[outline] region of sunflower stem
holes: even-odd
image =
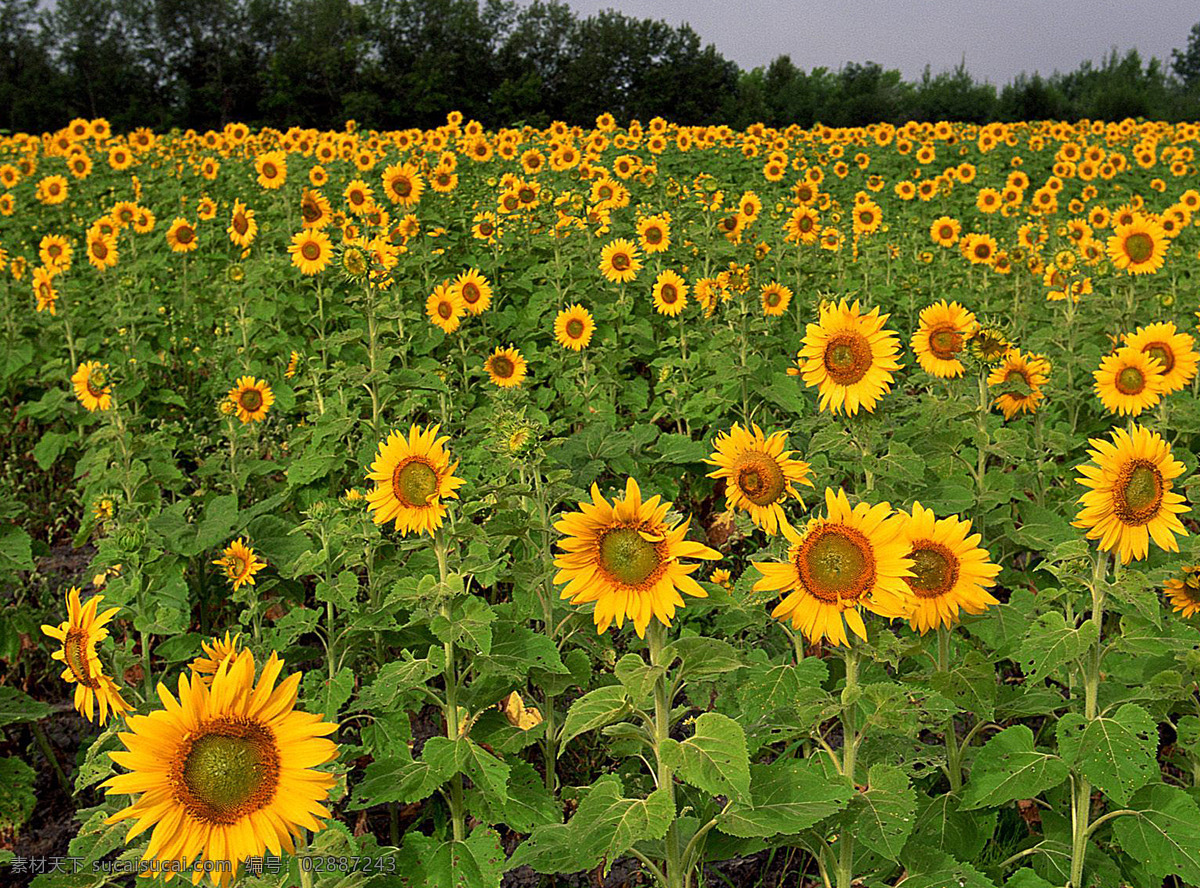
[[[1092,597],[1092,608],[1091,621],[1096,625],[1097,641],[1089,652],[1084,671],[1084,716],[1090,722],[1098,717],[1098,694],[1101,677],[1100,672],[1102,649],[1100,638],[1106,589],[1108,554],[1098,549],[1094,554],[1093,574],[1090,586]],[[1072,817],[1073,840],[1072,845],[1070,888],[1081,888],[1088,839],[1093,827],[1089,822],[1091,802],[1091,783],[1081,774],[1073,774]]]
[[[544,740],[545,786],[552,795],[555,791],[556,777],[557,743],[555,719],[555,695],[545,692],[543,702]],[[553,565],[553,555],[551,550],[548,503],[539,466],[534,470],[534,487],[539,510],[542,540],[541,548],[544,562]],[[548,573],[540,594],[543,611],[543,629],[547,637],[557,646],[556,629],[553,613],[554,594],[550,575]]]
[[[670,732],[670,702],[668,695],[665,671],[655,680],[654,693],[655,717],[655,747],[658,788],[666,791],[672,812],[676,810],[673,772],[660,751]],[[681,888],[683,881],[677,820],[673,819],[665,838],[665,888]],[[646,634],[651,666],[663,665],[664,627],[653,617]]]
[[[445,664],[444,672],[446,735],[449,740],[456,743],[459,737],[459,722],[457,702],[458,680],[456,665],[456,651],[452,640],[444,642]],[[462,776],[460,772],[450,779],[450,791],[448,796],[454,841],[462,841],[465,837]],[[434,547],[438,562],[439,578],[444,596],[448,573],[446,544],[444,531],[440,529],[434,534]],[[449,622],[452,618],[449,597],[442,597],[441,613]]]
[[[956,794],[961,790],[962,784],[961,752],[958,742],[954,720],[952,715],[945,726],[945,742],[947,754],[947,771],[951,792]],[[940,624],[937,629],[938,637],[938,672],[949,672],[951,631],[946,625]]]
[[[380,416],[381,411],[376,373],[377,367],[377,325],[375,311],[375,286],[368,284],[366,292],[369,350],[369,378],[368,391],[371,397],[372,407],[372,427],[376,438],[381,437]]]
[[[858,688],[859,651],[852,640],[843,654],[845,669],[845,684],[842,694],[843,755],[842,768],[843,774],[854,787],[857,754],[859,741],[856,724],[856,713]],[[837,888],[851,888],[853,880],[853,856],[854,844],[852,831],[843,830],[839,838],[839,855],[837,863]]]
[[[30,721],[30,727],[41,750],[51,765],[61,789],[68,796],[73,795],[73,791],[66,775],[43,728],[38,721]]]

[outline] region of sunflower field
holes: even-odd
[[[632,121],[490,131],[454,112],[435,130],[251,130],[114,133],[106,120],[74,120],[59,132],[0,136],[0,443],[0,883],[51,888],[138,884],[136,875],[246,888],[593,885],[1040,888],[1200,887],[1200,500],[1197,319],[1200,254],[1199,125],[1137,121],[734,129]]]

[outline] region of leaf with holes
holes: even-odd
[[[846,826],[864,846],[890,860],[897,861],[915,824],[916,795],[904,771],[888,764],[875,764],[869,769],[867,789],[852,799],[843,820]]]
[[[1078,768],[1089,781],[1122,806],[1127,805],[1134,792],[1159,776],[1155,755],[1157,744],[1157,728],[1154,720],[1145,709],[1135,704],[1124,704],[1112,718],[1102,716],[1090,721],[1075,713],[1065,715],[1058,723],[1057,734],[1060,753],[1069,766]]]
[[[730,835],[745,838],[757,837],[765,838],[780,834],[794,834],[843,809],[854,793],[844,778],[831,776],[813,760],[781,759],[770,765],[752,765],[750,770],[752,804],[733,803],[719,816],[717,828]]]
[[[749,763],[744,731],[738,723],[719,713],[709,712],[701,715],[696,719],[694,735],[682,742],[667,740],[662,743],[659,753],[681,780],[713,795],[725,795],[735,802],[750,804],[750,780]]]
[[[962,811],[988,806],[995,807],[1017,799],[1031,798],[1061,783],[1067,778],[1069,769],[1065,762],[1055,755],[1034,749],[1033,731],[1025,725],[1015,725],[998,733],[984,745],[976,756],[969,781],[963,793]]]
[[[1161,784],[1144,788],[1133,797],[1129,806],[1139,813],[1117,818],[1113,826],[1114,838],[1124,851],[1137,860],[1157,879],[1163,879],[1170,875],[1176,875],[1191,883],[1200,884],[1200,807],[1189,794],[1178,788]]]
[[[1051,675],[1060,667],[1079,657],[1098,642],[1098,630],[1095,623],[1090,620],[1077,628],[1068,624],[1064,616],[1056,611],[1051,611],[1038,617],[1026,635],[1015,658],[1027,676],[1028,683],[1032,684]]]

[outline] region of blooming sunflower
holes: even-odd
[[[119,250],[115,234],[110,235],[102,233],[97,227],[93,226],[86,234],[86,252],[89,263],[94,267],[101,271],[116,265],[119,260]]]
[[[255,167],[259,186],[265,189],[272,190],[282,187],[286,181],[287,174],[286,155],[283,151],[271,151],[258,155],[255,161]]]
[[[460,274],[453,284],[453,288],[457,293],[466,310],[473,315],[480,315],[489,308],[491,304],[493,293],[490,282],[474,267]]]
[[[771,614],[778,619],[788,618],[812,643],[827,638],[834,644],[847,644],[846,624],[860,638],[866,639],[866,629],[859,608],[864,607],[889,619],[910,616],[914,607],[912,593],[905,579],[913,576],[904,529],[904,517],[892,515],[890,503],[860,503],[852,508],[843,490],[825,489],[826,518],[811,518],[802,533],[784,524],[782,529],[790,544],[787,563],[751,562],[763,576],[753,586],[754,591],[779,591],[788,593]]]
[[[896,359],[899,350],[897,334],[883,327],[889,315],[880,315],[877,307],[866,315],[860,314],[860,304],[857,300],[848,308],[844,299],[839,305],[830,304],[821,306],[818,324],[808,324],[804,344],[797,357],[798,369],[793,368],[788,372],[803,376],[806,386],[819,386],[821,410],[831,409],[835,413],[856,414],[860,406],[871,412],[882,395],[887,392],[893,379],[891,371],[902,367]]]
[[[249,247],[253,242],[257,234],[258,226],[254,211],[246,207],[241,200],[236,200],[232,213],[230,224],[227,230],[230,239],[235,245],[244,249]]]
[[[413,424],[407,437],[395,430],[380,444],[378,454],[366,478],[375,481],[375,489],[366,496],[374,522],[379,525],[394,519],[396,529],[405,535],[411,532],[433,534],[441,525],[447,509],[443,499],[458,499],[457,489],[465,482],[453,474],[458,462],[450,463],[450,458],[443,445],[450,437],[437,437],[440,426],[436,425],[425,429]]]
[[[663,214],[644,218],[638,222],[637,229],[640,243],[643,250],[648,254],[665,251],[671,246],[669,220]]]
[[[800,496],[794,485],[803,484],[811,487],[809,463],[790,458],[792,451],[785,450],[788,432],[777,431],[766,437],[756,424],[752,425],[753,433],[735,423],[729,433],[718,433],[712,458],[704,461],[718,468],[707,476],[721,479],[725,482],[726,506],[728,510],[738,509],[747,512],[754,523],[769,534],[775,534],[781,526],[789,524],[781,505],[790,497],[799,500]]]
[[[992,370],[987,379],[989,386],[1000,386],[1000,393],[992,403],[1003,411],[1006,420],[1010,420],[1019,412],[1034,413],[1045,396],[1041,387],[1048,381],[1049,363],[1035,354],[1023,354],[1017,349],[1011,349],[998,366]]]
[[[1177,515],[1190,511],[1183,496],[1172,491],[1172,481],[1183,473],[1184,465],[1172,457],[1170,447],[1159,434],[1134,423],[1131,431],[1114,429],[1111,441],[1090,438],[1092,462],[1076,467],[1082,477],[1075,480],[1089,489],[1078,501],[1084,505],[1071,525],[1088,529],[1087,539],[1098,539],[1100,550],[1107,551],[1118,550],[1122,563],[1147,558],[1149,538],[1166,551],[1179,551],[1174,536],[1188,534]]]
[[[61,647],[51,654],[52,658],[66,665],[60,677],[67,682],[75,684],[74,703],[76,710],[93,722],[98,708],[99,725],[105,724],[110,708],[115,716],[130,711],[131,707],[124,701],[114,681],[104,674],[95,647],[109,635],[106,625],[120,608],[114,607],[97,614],[98,606],[105,596],[99,595],[91,597],[85,606],[81,604],[79,588],[71,587],[66,596],[68,619],[57,626],[42,625],[42,632],[60,643]]]
[[[1164,390],[1162,364],[1149,353],[1127,345],[1102,359],[1100,366],[1094,373],[1094,391],[1106,409],[1123,415],[1137,416],[1146,409],[1153,407],[1160,401]]]
[[[590,312],[579,304],[575,304],[557,313],[554,326],[556,338],[560,345],[571,350],[580,351],[589,344],[595,328],[595,324]]]
[[[794,294],[789,287],[773,281],[762,287],[760,294],[761,303],[764,316],[771,317],[781,316],[787,309]]]
[[[166,233],[166,239],[171,251],[179,253],[187,253],[197,249],[198,243],[194,226],[185,219],[177,216]]]
[[[919,316],[919,327],[912,337],[910,343],[921,367],[928,373],[939,378],[960,378],[965,370],[959,357],[966,345],[967,339],[977,326],[975,315],[956,302],[948,303],[942,300],[923,309]]]
[[[580,502],[580,511],[564,514],[554,527],[566,537],[557,543],[564,551],[554,558],[559,570],[553,581],[565,585],[560,596],[576,604],[595,602],[593,618],[600,635],[615,621],[619,629],[628,617],[641,638],[653,617],[668,628],[677,608],[684,606],[680,591],[696,597],[708,597],[703,588],[690,576],[700,565],[681,561],[685,558],[720,559],[720,554],[706,545],[684,539],[691,519],[669,526],[665,518],[672,503],[661,503],[658,495],[644,502],[635,479],[627,479],[624,498],[608,503],[595,483],[591,487],[592,503]]]
[[[1168,322],[1139,327],[1133,334],[1125,334],[1124,339],[1126,345],[1139,350],[1158,360],[1162,366],[1163,394],[1183,390],[1195,377],[1200,357],[1194,347],[1194,340],[1189,334],[1177,332],[1175,324]]]
[[[213,677],[222,663],[231,658],[236,658],[240,651],[239,645],[240,633],[232,635],[227,630],[223,638],[217,636],[210,641],[202,641],[201,645],[204,656],[194,658],[189,665],[189,669],[204,680],[206,684],[210,684]]]
[[[294,264],[305,276],[316,275],[328,265],[332,255],[333,249],[330,239],[322,230],[314,228],[306,228],[292,236],[288,250]]]
[[[426,302],[426,313],[432,323],[439,327],[448,334],[458,329],[465,311],[465,307],[456,289],[447,283],[443,283],[436,286]]]
[[[154,827],[143,861],[170,864],[199,860],[195,882],[206,869],[220,887],[234,884],[242,859],[295,850],[294,840],[305,829],[319,831],[331,814],[323,803],[336,778],[314,769],[337,758],[337,744],[324,738],[338,728],[315,715],[295,710],[301,673],[294,673],[275,686],[285,663],[273,652],[255,684],[255,661],[248,650],[221,663],[208,684],[201,675],[180,675],[177,698],[160,682],[157,692],[164,708],[128,719],[129,732],[118,735],[126,748],[109,756],[128,771],[103,782],[107,793],[138,795],[136,801],[107,819],[107,823],[134,820],[126,840]]]
[[[425,186],[424,182],[417,168],[409,164],[394,164],[386,168],[382,175],[382,185],[384,192],[391,201],[402,206],[407,209],[416,205],[421,199]]]
[[[254,575],[266,566],[266,562],[259,559],[254,549],[245,545],[244,539],[239,537],[223,550],[221,557],[211,563],[223,568],[227,578],[231,583],[234,591],[245,585],[255,585]]]
[[[53,283],[54,269],[40,266],[33,271],[32,280],[33,294],[36,300],[36,311],[41,312],[48,309],[52,316],[57,315],[56,304],[58,293]]]
[[[688,287],[686,281],[677,273],[669,269],[664,269],[658,276],[652,290],[653,303],[658,313],[673,317],[678,316],[687,304]]]
[[[250,376],[244,376],[239,378],[227,395],[227,402],[243,424],[263,420],[274,401],[275,397],[268,383]]]
[[[511,347],[504,349],[497,347],[492,355],[486,359],[484,368],[493,384],[501,388],[518,387],[527,375],[527,363],[518,350]]]
[[[107,410],[112,406],[111,386],[107,384],[106,375],[108,364],[102,365],[97,361],[82,362],[71,378],[76,397],[88,411]]]
[[[634,280],[642,266],[637,249],[633,243],[625,239],[617,239],[603,247],[601,255],[600,270],[607,281],[614,283],[626,283]]]
[[[915,502],[910,515],[905,515],[904,534],[909,546],[909,557],[913,559],[912,576],[905,579],[914,597],[914,608],[909,618],[911,627],[922,634],[941,625],[951,627],[957,620],[960,609],[970,614],[981,614],[988,606],[1000,603],[986,589],[994,584],[1001,567],[990,562],[989,552],[979,546],[980,534],[969,535],[972,523],[954,516],[937,520],[932,511]]]
[[[1155,273],[1162,267],[1169,240],[1159,223],[1136,212],[1130,221],[1115,226],[1114,233],[1107,241],[1107,253],[1114,265],[1130,274],[1142,274]]]
[[[950,247],[958,242],[961,231],[961,225],[958,220],[948,216],[941,216],[933,221],[930,228],[930,236],[934,243],[942,247]]]
[[[1180,577],[1170,579],[1166,581],[1164,591],[1168,598],[1173,610],[1180,613],[1184,618],[1188,618],[1200,612],[1200,565],[1187,565],[1182,568],[1182,573]]]

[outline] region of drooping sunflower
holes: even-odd
[[[642,266],[637,249],[633,243],[628,240],[621,238],[615,240],[603,247],[599,268],[606,280],[613,283],[626,283],[634,280]]]
[[[322,230],[314,228],[305,228],[292,236],[288,249],[294,265],[306,276],[315,275],[326,268],[332,257],[333,247],[329,237]]]
[[[172,251],[178,253],[187,253],[197,249],[198,243],[195,227],[183,217],[177,217],[171,225],[166,234],[167,243]]]
[[[109,409],[112,405],[111,386],[107,384],[106,372],[109,365],[102,365],[97,361],[87,361],[80,364],[71,379],[76,397],[89,412]]]
[[[254,549],[246,545],[244,538],[239,537],[224,549],[220,558],[214,560],[212,564],[221,567],[226,577],[231,582],[234,592],[244,585],[256,585],[254,575],[268,565],[259,559]]]
[[[1167,322],[1137,328],[1135,332],[1124,336],[1125,345],[1141,351],[1158,360],[1162,367],[1163,394],[1183,390],[1195,377],[1200,356],[1195,349],[1193,337],[1185,333],[1178,332],[1174,324]]]
[[[492,383],[501,388],[518,387],[527,375],[527,363],[518,350],[511,347],[504,349],[497,347],[492,355],[485,360],[484,368]]]
[[[1179,551],[1174,535],[1188,534],[1177,516],[1190,511],[1183,496],[1172,491],[1173,480],[1184,472],[1184,464],[1172,457],[1170,446],[1159,434],[1134,423],[1131,431],[1118,428],[1112,432],[1111,441],[1090,438],[1092,462],[1079,465],[1076,470],[1083,476],[1075,480],[1089,489],[1078,501],[1084,505],[1071,525],[1088,529],[1087,539],[1096,539],[1102,551],[1117,550],[1123,564],[1147,558],[1150,538],[1165,551]]]
[[[644,501],[635,479],[627,479],[624,497],[608,503],[595,483],[591,487],[592,503],[580,502],[580,511],[564,514],[554,527],[565,537],[557,543],[563,551],[554,558],[559,570],[553,581],[565,585],[560,596],[576,604],[595,602],[593,617],[599,635],[605,632],[614,621],[619,629],[628,618],[641,638],[653,617],[668,628],[677,608],[685,606],[680,591],[696,597],[707,597],[707,593],[691,576],[700,564],[683,562],[684,558],[719,559],[721,554],[705,545],[684,539],[691,519],[670,526],[665,521],[671,503],[662,503],[658,495]]]
[[[1180,613],[1182,617],[1188,618],[1200,612],[1200,565],[1184,565],[1180,577],[1169,579],[1165,582],[1164,591],[1168,598],[1173,611]]]
[[[554,327],[556,338],[560,345],[571,350],[580,351],[590,343],[595,327],[595,323],[590,312],[579,304],[574,304],[562,310],[557,314]]]
[[[189,667],[193,674],[200,676],[208,685],[222,663],[231,658],[236,658],[241,649],[239,644],[240,632],[231,636],[229,631],[225,631],[224,637],[215,637],[208,641],[201,641],[203,656],[197,657],[190,662]]]
[[[1001,567],[990,562],[989,553],[978,545],[981,538],[979,534],[970,535],[971,522],[954,516],[936,520],[934,512],[914,502],[911,514],[905,515],[904,534],[909,546],[909,557],[913,560],[912,575],[905,580],[912,592],[915,606],[909,618],[911,627],[922,634],[941,625],[951,627],[957,620],[960,609],[970,614],[980,614],[989,606],[1000,603],[986,589],[994,584]]]
[[[652,290],[653,303],[657,312],[661,314],[673,317],[678,316],[687,305],[688,284],[679,274],[669,269],[665,269],[658,275]]]
[[[470,268],[458,276],[453,285],[467,312],[473,315],[480,315],[489,308],[492,300],[493,292],[490,282],[475,268]]]
[[[819,386],[821,410],[856,414],[860,406],[871,412],[883,394],[890,390],[892,371],[902,367],[896,357],[899,351],[898,334],[883,327],[889,315],[880,315],[878,307],[864,316],[860,311],[860,304],[857,300],[848,308],[844,300],[836,305],[831,304],[821,306],[818,324],[808,324],[804,344],[797,357],[799,368],[788,371],[803,376],[806,386]]]
[[[795,484],[802,484],[812,487],[809,463],[791,458],[792,451],[786,450],[787,432],[777,431],[765,437],[758,425],[752,424],[753,433],[736,423],[728,433],[721,432],[714,441],[715,450],[705,462],[718,468],[707,476],[725,481],[726,509],[746,511],[756,525],[772,535],[789,522],[781,506],[790,498],[801,500]]]
[[[1160,224],[1139,213],[1135,213],[1130,221],[1115,226],[1114,233],[1107,241],[1107,253],[1114,265],[1130,274],[1142,274],[1155,273],[1162,267],[1169,241]]]
[[[866,639],[866,628],[859,609],[863,607],[889,619],[910,617],[914,607],[913,595],[906,581],[912,574],[903,516],[893,515],[890,503],[860,503],[852,508],[844,490],[825,489],[826,518],[811,518],[802,533],[785,524],[782,529],[791,544],[786,563],[751,562],[763,576],[753,586],[754,591],[779,591],[787,594],[771,614],[778,619],[789,618],[811,643],[827,638],[835,645],[847,645],[846,625],[861,638]]]
[[[1123,346],[1114,353],[1104,356],[1099,367],[1094,373],[1094,391],[1106,410],[1124,415],[1136,416],[1147,409],[1153,407],[1160,401],[1164,390],[1162,364],[1149,353],[1130,346]]]
[[[324,229],[329,225],[332,219],[332,207],[328,199],[319,191],[305,189],[301,197],[301,213],[302,227],[309,229]]]
[[[269,409],[274,402],[275,396],[266,380],[259,380],[252,376],[241,376],[226,397],[231,409],[243,424],[264,420]]]
[[[955,302],[949,303],[942,300],[923,309],[919,316],[919,328],[912,336],[910,344],[923,370],[939,378],[960,378],[965,370],[959,357],[966,345],[968,338],[978,325],[974,314]]]
[[[105,792],[139,796],[132,804],[108,818],[106,822],[135,821],[125,840],[154,828],[143,861],[157,861],[170,878],[169,866],[197,861],[195,882],[205,870],[220,888],[237,882],[241,862],[246,858],[295,851],[295,840],[306,830],[319,831],[331,814],[324,804],[336,777],[315,769],[337,758],[337,745],[326,738],[337,726],[295,709],[302,673],[294,673],[276,685],[285,663],[273,652],[255,684],[255,662],[249,650],[220,663],[209,684],[201,675],[180,675],[177,699],[163,683],[157,689],[164,708],[128,719],[129,732],[119,735],[126,750],[109,753],[111,758],[129,771],[104,781]]]
[[[460,326],[461,320],[465,312],[465,307],[456,289],[447,282],[437,285],[426,301],[426,313],[432,323],[439,327],[447,334],[454,332]]]
[[[1000,393],[992,403],[1003,411],[1006,420],[1010,420],[1019,412],[1035,413],[1038,405],[1045,397],[1042,387],[1048,382],[1049,364],[1045,359],[1033,354],[1022,354],[1019,349],[1011,349],[1000,364],[991,371],[987,379],[988,386],[999,387]]]
[[[771,317],[781,316],[787,309],[793,296],[792,290],[785,285],[772,281],[762,287],[760,294],[761,303],[764,316]]]
[[[443,500],[458,498],[457,490],[465,481],[453,474],[458,462],[451,464],[449,455],[443,446],[450,436],[436,437],[441,426],[435,425],[425,429],[413,424],[407,437],[395,430],[382,442],[367,478],[375,482],[375,489],[366,496],[376,525],[394,519],[395,527],[404,536],[411,532],[432,534],[441,526],[448,509]]]
[[[97,645],[109,635],[106,625],[118,611],[116,606],[98,614],[97,609],[105,596],[101,595],[92,596],[86,605],[81,604],[79,588],[71,587],[66,596],[68,619],[56,626],[42,625],[42,632],[60,643],[61,647],[51,654],[53,659],[66,664],[60,678],[75,685],[74,705],[79,714],[95,722],[98,708],[98,724],[105,725],[110,708],[114,715],[120,715],[131,710],[111,677],[105,675],[96,650]]]
[[[258,224],[256,220],[254,211],[246,207],[241,200],[236,200],[231,216],[231,220],[227,232],[231,240],[235,245],[244,249],[250,247],[258,233]]]

